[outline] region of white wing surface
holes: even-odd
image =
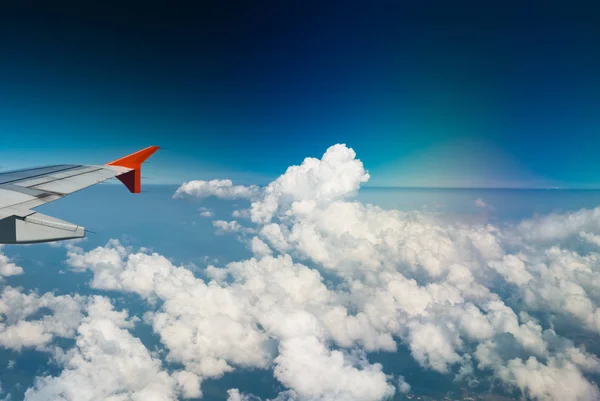
[[[43,204],[59,199],[72,193],[115,177],[122,181],[132,193],[139,193],[141,189],[141,164],[159,148],[152,146],[104,165],[54,165],[4,172],[0,173],[0,243],[11,244],[44,242],[85,237],[85,228],[31,210]]]

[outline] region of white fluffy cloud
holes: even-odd
[[[254,231],[251,228],[243,226],[238,222],[234,220],[232,221],[215,220],[211,223],[216,229],[216,234],[235,233],[239,233],[241,232],[246,233],[250,233]]]
[[[200,207],[199,210],[200,216],[203,217],[209,218],[214,216],[214,213],[210,210],[204,207]]]
[[[116,312],[109,301],[102,297],[93,297],[87,308],[87,315],[77,330],[78,334],[75,348],[63,355],[64,369],[59,376],[45,376],[37,379],[34,386],[25,392],[25,401],[49,400],[80,401],[128,400],[136,401],[149,400],[163,401],[176,400],[179,388],[185,396],[200,396],[199,382],[192,374],[174,374],[173,377],[161,369],[161,362],[150,355],[140,340],[132,336],[127,329],[131,328],[133,324],[128,318],[126,311]]]
[[[75,331],[82,317],[81,311],[83,298],[79,296],[56,296],[50,292],[40,296],[34,292],[25,293],[18,289],[7,286],[2,291],[0,298],[0,346],[18,351],[28,347],[34,347],[40,350],[47,350],[47,346],[52,342],[55,337],[71,338],[75,337]],[[35,314],[45,309],[50,312],[35,320],[28,320]]]
[[[535,400],[578,401],[600,399],[598,388],[585,374],[599,371],[598,359],[584,348],[557,334],[546,314],[563,317],[582,330],[600,332],[600,280],[596,276],[600,253],[570,249],[572,242],[591,242],[600,232],[600,213],[596,210],[533,218],[512,227],[448,222],[430,214],[383,209],[354,200],[355,193],[370,177],[353,151],[342,144],[328,149],[321,159],[307,158],[262,189],[236,186],[229,181],[193,182],[184,184],[175,195],[251,198],[250,217],[256,233],[248,243],[255,257],[219,267],[208,266],[205,281],[160,255],[126,249],[117,240],[88,252],[70,248],[67,262],[75,269],[93,272],[92,287],[135,293],[150,303],[160,299],[160,309],[144,316],[168,351],[167,360],[183,364],[184,370],[172,377],[178,390],[191,396],[199,391],[196,384],[207,378],[218,377],[238,367],[274,368],[275,377],[288,389],[277,398],[305,400],[382,400],[396,391],[410,392],[410,385],[401,378],[386,377],[385,366],[370,363],[359,350],[393,352],[402,341],[422,367],[466,379],[470,375],[486,373]],[[249,400],[253,397],[233,389],[229,393],[230,401]],[[242,230],[233,221],[214,224],[222,230]],[[543,312],[539,322],[526,312]],[[337,280],[335,284],[325,284],[324,274]]]
[[[319,400],[363,401],[384,399],[394,394],[394,387],[387,382],[387,378],[381,369],[381,365],[371,365],[364,359],[349,357],[338,351],[331,351],[315,337],[294,337],[281,342],[279,355],[275,360],[276,366],[274,370],[275,376],[285,385],[293,389],[302,399]]]
[[[94,277],[91,285],[95,288],[119,290],[136,293],[148,300],[160,299],[164,301],[162,309],[156,313],[149,313],[146,317],[169,350],[168,359],[183,363],[188,371],[207,377],[218,377],[232,369],[230,363],[242,366],[266,367],[271,359],[265,344],[268,338],[257,329],[255,320],[246,314],[243,300],[238,299],[227,288],[195,278],[191,271],[183,267],[177,267],[161,255],[140,253],[130,254],[115,240],[106,247],[99,247],[87,253],[70,252],[69,263],[77,268],[87,267],[93,271]]]
[[[579,233],[579,234],[582,239],[592,244],[600,247],[600,235],[591,233],[588,233],[583,231]]]
[[[220,180],[213,180],[207,181],[197,180],[186,182],[179,187],[174,195],[174,198],[181,198],[187,196],[199,198],[205,198],[213,196],[223,199],[236,199],[240,198],[251,199],[255,197],[259,191],[259,187],[253,185],[249,186],[237,185],[233,185],[232,181],[227,179]]]
[[[293,262],[289,256],[270,256],[233,263],[224,268],[209,267],[206,273],[214,279],[208,283],[195,277],[188,269],[175,266],[158,254],[130,253],[114,240],[106,247],[100,247],[86,253],[70,252],[69,263],[79,269],[85,266],[93,271],[92,287],[135,292],[147,299],[162,299],[163,305],[159,312],[146,314],[145,318],[159,335],[169,352],[166,359],[182,363],[186,370],[202,378],[217,377],[238,367],[251,367],[266,368],[274,362],[279,366],[294,366],[297,356],[307,351],[306,344],[315,345],[317,359],[313,369],[320,369],[320,363],[331,356],[326,347],[327,339],[332,338],[349,345],[357,341],[368,342],[374,350],[382,343],[389,347],[393,342],[390,336],[361,328],[368,323],[349,314],[336,300],[337,294],[327,289],[317,271]],[[368,391],[379,389],[373,394],[387,394],[393,390],[380,370],[362,360],[360,368],[355,366],[340,353],[333,353],[335,363],[342,363],[339,374],[349,373],[355,380],[363,380]],[[274,341],[281,341],[286,351],[280,352],[275,361]],[[308,343],[291,341],[299,336],[310,337],[313,341]],[[311,380],[322,380],[325,387],[329,380],[325,377],[316,377]],[[293,387],[300,394],[305,394],[307,390]],[[301,386],[301,381],[290,384]],[[282,370],[282,380],[286,377]]]
[[[534,241],[547,243],[560,242],[577,235],[581,232],[596,234],[600,233],[600,206],[593,209],[583,209],[577,212],[564,214],[559,214],[555,213],[537,217],[523,221],[518,225],[518,230],[522,237],[530,241]]]
[[[12,276],[19,275],[23,273],[23,269],[19,266],[9,260],[7,256],[1,253],[0,254],[0,281],[2,277],[7,277]]]
[[[515,385],[532,398],[542,401],[567,400],[595,400],[599,398],[598,388],[587,380],[576,366],[569,362],[560,362],[551,357],[547,363],[540,363],[534,356],[524,361],[520,359],[510,360],[507,365],[499,368],[499,376],[506,381]]]
[[[344,145],[338,144],[329,148],[320,160],[315,158],[306,158],[300,166],[290,166],[285,173],[271,183],[262,191],[260,200],[252,204],[251,215],[253,221],[259,223],[268,223],[279,209],[289,207],[294,203],[297,207],[309,209],[305,211],[309,213],[314,204],[320,205],[329,204],[335,201],[348,198],[356,194],[361,184],[369,180],[369,175],[364,169],[362,163],[355,158],[355,152]]]

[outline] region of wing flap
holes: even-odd
[[[14,208],[22,209],[24,210],[31,209],[64,197],[64,195],[45,193],[44,195],[34,199],[13,205]],[[0,213],[4,213],[5,209],[0,209]]]
[[[0,208],[8,207],[24,202],[36,199],[35,196],[28,195],[20,192],[4,189],[0,186]]]
[[[35,243],[80,238],[85,237],[85,228],[56,218],[32,211],[25,212],[0,219],[0,243],[9,244],[18,244]]]

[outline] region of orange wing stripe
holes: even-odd
[[[141,193],[141,164],[160,148],[157,146],[151,146],[144,149],[108,163],[106,165],[120,166],[133,169],[133,170],[116,177],[133,193]]]

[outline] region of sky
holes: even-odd
[[[600,41],[599,8],[591,2],[515,2],[435,1],[405,2],[378,0],[374,1],[230,2],[173,3],[161,2],[68,2],[62,6],[16,2],[3,6],[0,21],[0,163],[3,169],[58,163],[104,163],[151,144],[165,148],[145,170],[150,182],[175,184],[190,179],[230,178],[239,183],[264,185],[307,156],[320,157],[329,146],[342,142],[355,149],[373,176],[370,186],[481,187],[600,187],[600,162],[596,154],[600,139],[600,54],[596,50]]]
[[[600,8],[590,2],[335,1],[259,2],[129,2],[85,1],[45,4],[18,2],[0,6],[0,173],[6,169],[65,163],[102,164],[153,144],[163,147],[143,165],[143,193],[132,195],[121,185],[95,185],[34,210],[90,229],[86,239],[34,245],[0,245],[0,401],[146,401],[402,401],[406,400],[549,401],[596,401],[600,399],[600,160],[596,155],[600,139]]]

